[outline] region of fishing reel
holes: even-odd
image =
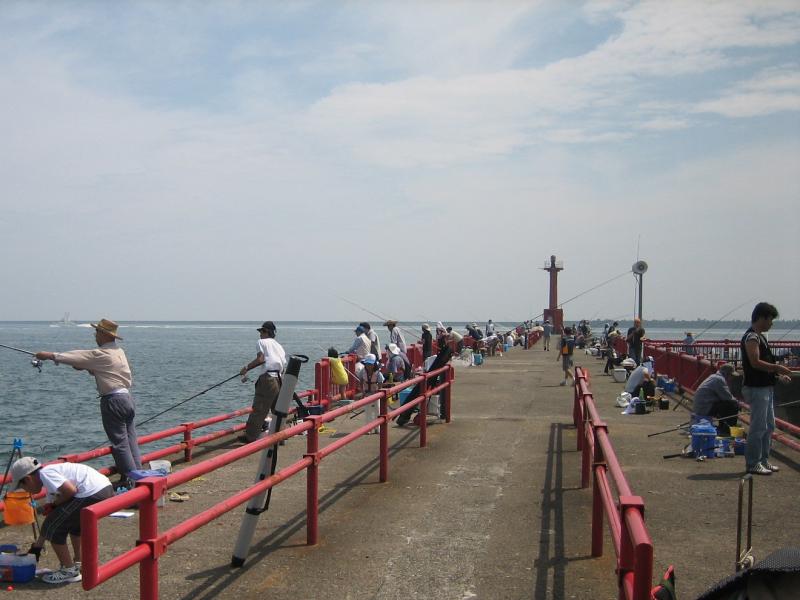
[[[35,358],[31,360],[31,366],[38,369],[39,373],[43,372],[42,371],[43,361]]]

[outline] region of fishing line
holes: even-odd
[[[630,273],[627,269],[626,271],[603,282],[594,286],[563,302],[559,304],[559,307],[562,307],[566,304],[596,289],[614,281]]]
[[[376,313],[371,311],[364,307],[354,302],[342,297],[337,295],[336,297],[341,300],[350,304],[385,322],[390,320]],[[412,331],[398,325],[395,326],[399,329],[418,339],[422,339],[420,335]]]
[[[729,311],[727,312],[721,317],[715,321],[700,333],[697,335],[695,339],[698,339],[704,334],[730,314],[743,306],[748,303],[750,303],[755,299],[753,298],[746,300]]]
[[[800,324],[799,320],[793,327],[785,332],[781,337],[774,341],[780,341],[790,333],[796,329]]]

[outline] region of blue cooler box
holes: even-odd
[[[0,554],[0,581],[18,583],[24,583],[30,581],[35,577],[36,565],[36,560],[34,555],[30,554],[21,556],[10,554]]]
[[[695,453],[695,457],[703,456],[707,458],[711,458],[715,456],[716,435],[716,429],[708,420],[701,420],[695,425],[691,426],[690,430],[692,451]]]

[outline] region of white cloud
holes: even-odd
[[[794,65],[790,66],[766,69],[752,78],[737,84],[717,99],[701,102],[694,107],[694,112],[710,112],[733,118],[740,118],[758,116],[784,111],[800,111],[800,70]]]
[[[656,118],[639,123],[637,127],[644,130],[657,131],[668,131],[685,129],[691,125],[687,120],[679,118],[666,118]]]
[[[429,312],[446,315],[459,305],[469,314],[493,305],[523,317],[546,301],[545,283],[527,270],[554,252],[569,262],[564,294],[577,293],[631,265],[637,233],[643,236],[643,256],[653,265],[651,307],[658,315],[696,316],[696,296],[681,299],[673,282],[686,279],[716,306],[743,289],[728,266],[714,288],[698,256],[707,250],[732,253],[732,234],[748,235],[749,215],[764,205],[781,212],[771,229],[781,239],[793,239],[797,226],[797,144],[790,126],[776,134],[741,121],[737,148],[727,148],[716,114],[733,117],[769,113],[779,125],[796,108],[798,68],[786,54],[797,50],[797,9],[773,3],[594,3],[589,26],[576,10],[565,33],[574,44],[561,51],[559,35],[535,20],[540,10],[564,10],[560,4],[521,3],[508,8],[482,3],[365,4],[324,5],[331,13],[312,30],[307,12],[322,5],[292,6],[279,23],[293,34],[267,28],[252,35],[257,7],[245,17],[212,10],[195,17],[189,3],[176,13],[157,2],[115,32],[118,54],[108,57],[105,21],[87,4],[78,17],[61,20],[57,10],[29,10],[0,35],[0,130],[0,176],[8,193],[0,200],[0,251],[20,259],[0,265],[0,280],[17,289],[28,289],[37,303],[5,308],[12,317],[60,314],[47,298],[93,285],[91,277],[67,268],[65,248],[72,248],[69,260],[125,269],[127,286],[143,292],[108,308],[113,314],[193,318],[242,316],[256,297],[271,297],[268,280],[256,277],[266,255],[275,267],[270,280],[292,281],[275,301],[276,313],[288,318],[338,318],[337,310],[307,290],[307,283],[347,296],[355,285],[350,270],[370,273],[373,298],[364,300],[399,314],[419,302],[418,292],[396,281],[417,281],[434,256],[445,258],[447,275],[433,282]],[[446,290],[477,278],[527,286],[524,298],[512,293],[501,302],[488,285],[457,301]],[[26,269],[18,250],[34,240],[41,255],[55,257],[44,279]],[[400,236],[403,260],[387,271],[386,247]],[[595,306],[620,306],[630,286],[627,281]],[[95,234],[113,222],[117,250]],[[474,261],[473,239],[497,234]],[[783,283],[775,295],[787,299],[798,284]],[[211,295],[205,286],[214,279],[227,282]],[[789,255],[773,264],[794,273]],[[219,17],[225,36],[209,24]],[[538,55],[538,44],[547,45],[550,54]],[[175,307],[193,306],[191,315]]]

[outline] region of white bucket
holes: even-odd
[[[171,473],[171,462],[167,460],[151,460],[149,463],[151,471],[152,470],[164,469],[167,473]]]
[[[617,368],[613,370],[612,376],[614,381],[620,383],[624,383],[627,378],[627,370],[623,368]]]

